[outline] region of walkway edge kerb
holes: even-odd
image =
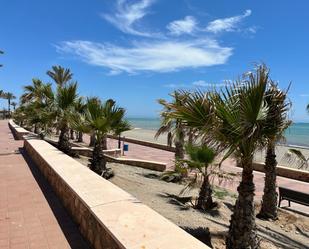
[[[115,249],[205,249],[210,248],[147,206],[143,204],[134,197],[96,174],[72,158],[61,152],[45,141],[31,137],[30,140],[24,135],[24,148],[26,152],[35,163],[59,197],[65,207],[79,226],[81,232],[92,245],[96,249],[106,248]]]

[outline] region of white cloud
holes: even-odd
[[[110,69],[110,73],[114,74],[122,72],[135,73],[141,71],[164,72],[176,71],[180,69],[191,68],[206,67],[215,65],[224,64],[232,54],[232,48],[226,47],[221,47],[215,40],[205,39],[199,40],[177,41],[167,41],[135,42],[129,47],[123,47],[105,43],[96,43],[89,41],[71,41],[63,42],[56,46],[58,52],[67,53],[76,55],[89,64],[100,66]]]
[[[224,87],[228,85],[228,82],[217,83],[213,83],[207,82],[203,80],[199,80],[192,82],[192,85],[196,87],[209,87],[213,88],[220,87]]]
[[[187,88],[190,86],[183,84],[167,84],[165,85],[164,86],[164,87],[169,88],[177,89],[182,88]]]
[[[130,3],[126,0],[117,0],[115,13],[111,14],[102,14],[103,19],[104,18],[115,26],[120,30],[125,33],[136,35],[145,36],[149,36],[154,35],[150,33],[145,31],[141,31],[136,29],[135,24],[140,20],[148,13],[147,10],[154,1],[155,0],[140,0],[134,3]]]
[[[177,89],[182,88],[192,89],[193,88],[218,88],[227,86],[230,83],[226,81],[219,83],[210,83],[203,80],[196,80],[198,81],[194,81],[188,84],[168,84],[164,85],[164,87]]]
[[[180,20],[176,20],[172,22],[167,25],[167,29],[169,30],[172,35],[191,34],[195,30],[197,23],[196,19],[194,17],[190,16],[186,16],[184,19]]]
[[[206,31],[210,32],[217,33],[224,31],[230,32],[233,31],[237,30],[237,25],[245,18],[251,15],[251,10],[246,10],[243,15],[240,15],[227,18],[219,19],[217,19],[209,23],[207,27],[206,26]]]
[[[303,97],[309,97],[309,94],[301,94],[298,96]]]
[[[195,86],[209,86],[209,83],[207,83],[203,80],[199,80],[192,82],[192,85]]]

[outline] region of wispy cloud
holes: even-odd
[[[192,85],[196,87],[205,88],[219,88],[227,86],[229,83],[230,85],[229,81],[227,81],[225,80],[219,83],[211,82],[207,82],[203,80],[199,80],[192,82]]]
[[[209,32],[217,33],[225,31],[227,32],[236,31],[239,23],[245,18],[251,15],[251,10],[246,10],[243,15],[239,15],[227,18],[219,19],[212,21],[208,24],[205,30]]]
[[[186,68],[194,68],[211,66],[215,65],[224,64],[232,54],[232,48],[226,47],[222,47],[214,40],[201,39],[203,40],[173,41],[134,42],[130,47],[123,47],[105,43],[96,43],[88,41],[73,41],[63,42],[56,46],[58,51],[68,53],[74,54],[82,58],[86,62],[93,65],[102,66],[110,69],[112,73],[123,72],[134,73],[139,71],[168,72]]]
[[[171,83],[173,84],[168,84],[164,85],[164,87],[169,88],[175,89],[186,88],[190,87],[190,85],[182,84],[175,84]]]
[[[199,80],[186,84],[168,84],[164,85],[164,87],[176,89],[184,89],[201,88],[219,88],[227,86],[229,83],[228,81],[224,81],[220,83],[215,83],[207,82],[203,80]]]
[[[153,35],[152,33],[145,31],[138,30],[134,25],[145,16],[148,12],[148,8],[153,4],[155,0],[141,0],[134,3],[130,3],[125,0],[116,0],[116,6],[115,13],[111,14],[102,14],[102,17],[118,28],[120,30],[125,33],[142,36],[149,36]]]
[[[89,64],[103,67],[109,70],[109,74],[113,75],[125,72],[132,74],[145,71],[156,72],[167,72],[225,64],[233,53],[233,47],[220,45],[215,38],[209,38],[209,32],[217,33],[221,31],[231,31],[236,29],[239,22],[243,19],[251,14],[251,10],[247,10],[243,15],[222,19],[218,19],[213,21],[208,24],[207,28],[201,28],[196,18],[192,16],[187,16],[180,20],[176,20],[170,23],[166,26],[170,33],[156,33],[144,29],[141,21],[149,12],[150,6],[157,0],[115,0],[115,10],[107,14],[106,13],[101,16],[124,33],[137,36],[144,36],[141,40],[137,42],[129,39],[126,45],[118,45],[106,42],[96,42],[84,40],[79,40],[65,41],[56,45],[58,53],[67,53],[76,56],[80,59]],[[184,34],[193,36],[180,36]]]
[[[172,22],[167,25],[167,29],[169,30],[172,35],[191,34],[195,30],[197,23],[196,19],[192,16],[186,16],[184,19],[180,20],[176,20]]]
[[[301,94],[298,96],[303,97],[307,97],[305,98],[309,97],[309,94]]]

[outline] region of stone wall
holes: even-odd
[[[301,170],[296,169],[282,166],[277,166],[277,175],[280,176],[285,177],[296,180],[307,182],[309,182],[309,171]],[[253,169],[257,171],[264,172],[265,172],[264,167],[265,164],[263,163],[259,163],[255,162],[254,164],[253,162]]]
[[[14,136],[17,140],[22,140],[24,135],[28,135],[29,133],[29,131],[28,131],[14,123],[14,121],[13,120],[9,120],[8,124]]]
[[[88,157],[92,157],[93,150],[92,148],[84,147],[78,146],[80,147],[73,147],[71,148],[72,152],[76,153],[76,154]],[[117,158],[121,156],[121,149],[110,149],[108,150],[103,150],[104,155],[106,155]]]
[[[143,168],[153,170],[162,172],[166,170],[166,163],[151,161],[141,160],[137,159],[123,158],[116,158],[112,156],[105,155],[107,159],[108,162],[112,162],[129,165]]]
[[[142,140],[140,140],[132,138],[125,137],[121,137],[121,141],[123,141],[137,144],[145,146],[159,149],[168,151],[175,152],[175,147],[171,147],[163,144],[155,143]],[[108,135],[108,138],[117,139],[118,139],[117,137],[112,135]]]
[[[70,157],[61,152],[45,141],[36,139],[28,140],[24,140],[24,148],[54,189],[66,208],[79,226],[82,233],[90,242],[95,249],[130,249],[207,249],[208,247],[162,216],[142,203],[134,197],[93,172]]]

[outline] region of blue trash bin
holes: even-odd
[[[123,151],[128,151],[129,149],[129,145],[128,144],[124,144],[123,147]]]

